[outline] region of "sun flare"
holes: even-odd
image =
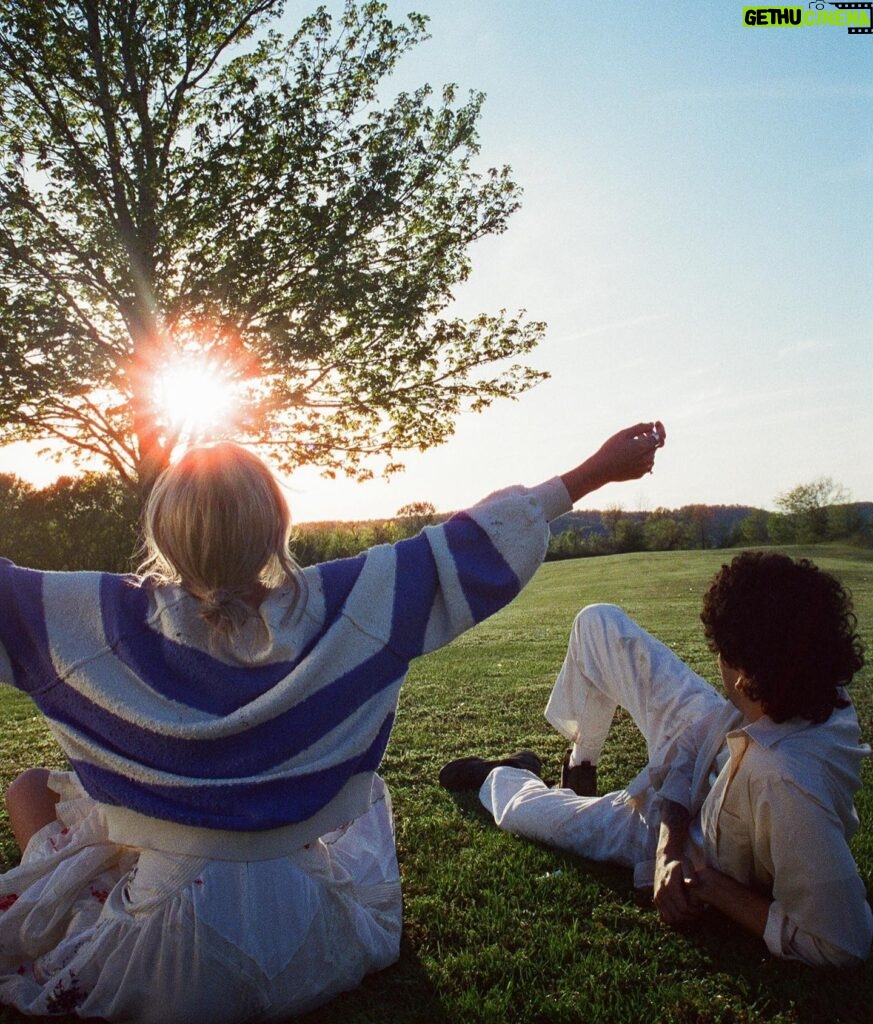
[[[223,430],[235,418],[239,404],[239,382],[233,379],[226,369],[202,354],[195,357],[183,357],[169,365],[155,379],[155,396],[157,404],[168,427],[181,434],[200,439]]]

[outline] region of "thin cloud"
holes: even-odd
[[[800,355],[805,355],[815,352],[824,352],[831,348],[830,344],[814,338],[807,338],[798,340],[783,346],[777,350],[777,358],[783,358],[794,357]]]
[[[847,380],[825,385],[820,382],[791,385],[753,391],[737,391],[719,386],[687,396],[669,410],[669,421],[687,423],[720,416],[728,423],[731,417],[741,415],[744,421],[748,419],[748,410],[753,408],[756,423],[791,422],[799,418],[820,417],[823,409],[842,410],[843,419],[850,418],[855,394],[866,397],[870,388],[866,382]],[[862,417],[866,412],[866,403],[862,400],[862,409],[859,413]]]
[[[666,319],[666,314],[647,314],[594,326],[573,334],[571,340],[576,340],[632,328]]]

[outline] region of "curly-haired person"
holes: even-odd
[[[873,938],[873,915],[848,844],[859,824],[852,800],[860,784],[860,765],[871,749],[861,742],[858,720],[844,688],[864,663],[850,598],[840,582],[808,561],[773,553],[745,552],[720,569],[704,598],[701,617],[709,646],[717,656],[725,698],[617,607],[602,604],[585,607],[575,620],[566,658],[546,708],[546,719],[571,742],[562,771],[561,788],[550,789],[528,767],[533,753],[499,762],[464,757],[443,767],[440,782],[449,789],[480,788],[480,799],[502,829],[554,845],[591,859],[613,861],[633,868],[637,886],[650,887],[662,920],[678,928],[692,924],[709,905],[762,939],[772,954],[812,965],[848,965],[868,958]],[[617,705],[626,708],[646,739],[649,764],[624,790],[596,797],[596,765]]]

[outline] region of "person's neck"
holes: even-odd
[[[741,712],[748,723],[756,722],[765,715],[760,701],[751,700],[744,695],[740,695],[735,702],[737,707]]]
[[[749,697],[747,690],[748,684],[743,674],[739,673],[730,686],[730,700],[743,716],[747,723],[753,723],[765,715],[761,701]]]
[[[243,599],[254,608],[257,610],[269,592],[269,588],[259,581],[255,581],[247,590],[243,595]]]

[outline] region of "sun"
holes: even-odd
[[[189,439],[203,439],[226,429],[236,418],[240,405],[239,381],[234,378],[227,368],[205,354],[181,354],[155,377],[154,396],[162,419],[171,430]]]

